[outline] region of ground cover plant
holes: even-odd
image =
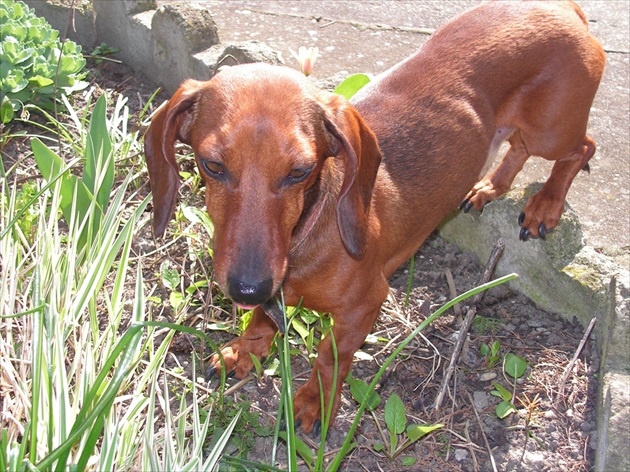
[[[5,124],[11,122],[17,112],[25,113],[24,105],[30,103],[51,109],[54,98],[61,96],[58,92],[69,94],[87,87],[87,82],[83,80],[88,73],[84,70],[86,63],[81,47],[72,41],[62,41],[57,30],[53,29],[44,18],[37,17],[33,10],[20,1],[12,0],[4,0],[0,6],[0,123]]]
[[[212,276],[211,224],[203,209],[203,188],[187,149],[181,149],[183,186],[181,204],[163,242],[153,240],[149,227],[151,206],[140,141],[150,114],[163,98],[151,100],[154,91],[114,62],[92,67],[92,86],[79,96],[64,99],[65,110],[55,118],[43,108],[27,107],[33,122],[15,124],[2,130],[0,209],[0,470],[77,468],[91,470],[335,470],[480,470],[505,469],[587,470],[592,459],[594,381],[597,363],[595,351],[589,343],[574,367],[569,364],[584,329],[540,310],[504,285],[490,290],[481,303],[441,409],[433,405],[452,351],[463,302],[456,295],[479,286],[480,262],[437,237],[430,239],[413,261],[392,277],[392,294],[374,331],[358,354],[350,383],[344,388],[339,418],[316,438],[295,433],[291,419],[292,381],[301,382],[333,320],[301,308],[288,309],[289,336],[278,339],[276,352],[243,381],[224,379],[208,384],[203,381],[203,361],[214,348],[241,332],[249,314],[238,311],[217,291]],[[524,372],[509,370],[515,357],[527,361]],[[561,389],[557,380],[567,368],[571,375]],[[497,407],[503,403],[509,413],[501,420]],[[119,73],[128,87],[121,95]],[[439,312],[453,298],[459,303]],[[455,291],[446,283],[450,272]]]

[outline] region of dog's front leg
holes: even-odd
[[[240,337],[221,348],[219,356],[218,352],[211,357],[206,375],[207,378],[220,373],[222,366],[220,356],[222,356],[227,374],[234,374],[238,379],[242,379],[251,371],[254,366],[250,353],[260,359],[266,357],[269,353],[271,344],[277,328],[273,321],[264,311],[259,305],[254,309],[251,320],[247,328]]]
[[[318,435],[320,424],[321,412],[320,390],[324,394],[325,413],[329,406],[334,377],[335,358],[332,344],[333,336],[329,335],[319,343],[318,356],[308,381],[297,391],[294,401],[294,412],[296,424],[300,426],[306,433],[313,431]],[[334,340],[337,352],[337,364],[338,368],[332,406],[331,419],[335,418],[339,407],[342,384],[352,367],[354,353],[360,348],[371,329],[380,311],[380,303],[377,309],[373,309],[368,312],[360,311],[336,317],[333,329]]]

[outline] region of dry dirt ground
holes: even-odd
[[[394,392],[404,401],[409,423],[429,424],[442,423],[444,427],[419,440],[392,461],[375,449],[375,444],[383,441],[373,417],[364,414],[355,438],[357,445],[344,461],[342,470],[414,470],[503,470],[585,471],[593,468],[596,429],[595,408],[598,359],[594,342],[589,337],[564,383],[563,377],[585,332],[584,327],[539,309],[528,299],[504,285],[488,291],[477,308],[478,318],[469,333],[441,409],[436,413],[433,406],[459,332],[461,318],[451,310],[431,325],[405,349],[384,375],[377,388],[382,402],[375,414],[384,431],[383,410],[386,401]],[[382,363],[415,326],[452,297],[446,274],[450,271],[457,294],[476,286],[486,261],[480,261],[434,234],[416,255],[408,304],[405,308],[409,278],[409,266],[402,267],[391,279],[391,294],[373,331],[380,341],[365,344],[352,372],[353,377],[370,382]],[[247,459],[269,464],[272,438],[255,434],[256,422],[267,428],[275,424],[280,388],[280,377],[264,376],[239,385],[231,394],[237,403],[251,402],[251,425],[240,425],[241,434],[252,434]],[[105,63],[93,68],[92,76],[98,87],[130,97],[129,105],[134,115],[154,91],[147,81],[116,64]],[[155,275],[164,259],[168,258],[185,272],[199,270],[199,263],[211,272],[210,260],[191,262],[187,247],[182,242],[161,250],[144,260],[148,289],[168,299],[168,292]],[[328,435],[326,450],[332,455],[341,445],[358,409],[345,383],[339,415]],[[527,372],[512,387],[503,372],[500,356],[511,352],[528,360]],[[500,421],[494,412],[500,399],[492,395],[495,382],[516,393],[514,403],[519,411]],[[200,350],[200,342],[179,334],[171,347],[175,359],[187,370],[192,351]],[[231,314],[200,305],[188,320],[197,328],[214,321],[231,322]],[[295,389],[305,381],[310,371],[305,353],[291,357]],[[135,247],[139,257],[156,248],[149,229],[145,227],[138,236]],[[500,348],[498,361],[492,362],[480,352],[482,344],[491,345],[495,340]],[[211,336],[219,343],[233,338],[224,332],[211,332]],[[316,449],[319,439],[301,433],[301,438]],[[402,457],[415,457],[415,465],[403,466]],[[283,458],[280,450],[277,466],[283,468]],[[229,385],[237,384],[237,379],[229,379]]]

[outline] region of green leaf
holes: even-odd
[[[496,390],[491,392],[489,392],[493,395],[503,399],[505,401],[510,401],[512,398],[512,393],[499,384],[497,383],[493,383],[493,385]]]
[[[334,89],[334,93],[344,96],[348,100],[354,96],[360,89],[370,82],[370,78],[364,74],[355,74],[350,76],[345,79]]]
[[[480,348],[480,351],[481,355],[485,357],[490,355],[491,351],[489,346],[487,344],[483,343]]]
[[[33,88],[42,88],[47,87],[54,84],[54,80],[38,75],[29,79],[29,85]]]
[[[293,440],[295,441],[296,451],[309,466],[312,466],[313,462],[313,454],[311,450],[307,444],[302,441],[298,436],[294,436]],[[287,442],[287,436],[286,431],[279,431],[278,436]]]
[[[249,352],[249,355],[251,360],[254,365],[255,371],[258,376],[262,371],[262,365],[260,360],[251,352]]]
[[[172,291],[169,297],[169,301],[174,310],[178,310],[178,309],[182,304],[184,299],[182,293],[178,291]]]
[[[369,396],[366,407],[368,410],[372,411],[377,408],[381,400],[379,394],[374,390],[369,390],[369,385],[365,381],[358,379],[349,379],[350,391],[352,396],[358,403],[362,403],[369,391]]]
[[[92,113],[89,129],[86,140],[85,163],[85,167],[82,179],[88,189],[96,198],[97,203],[104,212],[108,204],[114,179],[114,166],[112,150],[112,145],[107,126],[106,108],[107,104],[105,94],[104,94],[97,100]]]
[[[503,419],[509,415],[510,414],[516,412],[516,408],[508,401],[502,401],[502,402],[498,404],[495,410],[496,415],[499,419]]]
[[[67,170],[61,174],[66,165],[62,158],[51,150],[37,138],[31,139],[31,146],[35,160],[40,171],[46,180],[50,182],[55,179],[59,179],[61,183],[61,187],[60,191],[62,212],[67,222],[69,223],[74,220],[77,227],[82,224],[85,218],[89,216],[89,211],[93,198],[92,194],[79,179]],[[84,244],[88,228],[86,227],[80,236],[79,247]],[[100,215],[95,215],[95,220],[100,221]],[[73,212],[73,201],[74,202],[74,215]]]
[[[405,431],[406,421],[406,413],[404,405],[399,396],[394,392],[387,400],[385,410],[385,421],[389,430],[396,434],[400,434]]]
[[[416,441],[422,437],[434,431],[443,427],[443,424],[439,423],[434,425],[421,425],[413,424],[408,426],[406,430],[407,436],[412,443]]]
[[[376,452],[380,452],[385,450],[385,446],[382,442],[378,441],[373,443],[373,448]]]
[[[515,355],[511,353],[508,353],[505,358],[504,369],[506,373],[515,379],[519,378],[523,376],[527,368],[527,361],[523,358]]]
[[[9,123],[13,119],[14,115],[14,111],[13,106],[11,102],[6,95],[2,95],[2,101],[0,105],[0,123],[5,124]]]
[[[401,458],[401,462],[403,466],[408,467],[412,466],[412,465],[416,464],[417,460],[415,457],[410,456],[406,456]]]
[[[177,290],[179,286],[180,282],[179,272],[175,269],[171,268],[170,261],[165,261],[161,264],[160,271],[162,282],[169,290]]]
[[[291,321],[291,325],[300,336],[303,340],[307,338],[309,334],[309,331],[305,325],[297,318],[293,318]]]

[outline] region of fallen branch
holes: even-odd
[[[452,376],[455,370],[458,359],[473,320],[476,315],[477,307],[481,300],[484,292],[480,292],[473,297],[471,305],[467,312],[466,317],[460,329],[460,333],[443,380],[434,406],[435,412],[439,411]],[[495,245],[493,249],[478,285],[484,284],[489,281],[495,269],[497,263],[505,247],[504,239],[500,238]]]

